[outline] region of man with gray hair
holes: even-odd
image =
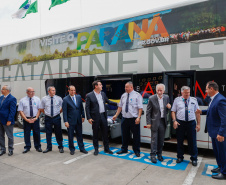
[[[198,103],[196,98],[190,96],[190,87],[184,85],[181,89],[182,96],[175,99],[171,110],[172,111],[171,113],[173,121],[173,126],[175,130],[176,128],[177,142],[177,163],[181,163],[183,161],[184,149],[183,144],[185,136],[185,133],[187,133],[187,138],[190,157],[193,166],[197,166],[197,157],[198,153],[196,137],[196,132],[199,132],[200,128],[200,113],[198,113],[199,108]],[[197,119],[197,123],[196,125],[196,121]]]
[[[162,150],[164,142],[165,132],[167,124],[167,114],[171,107],[169,103],[169,96],[164,94],[165,90],[165,85],[163,84],[158,84],[156,87],[156,94],[150,97],[148,102],[146,114],[147,128],[151,129],[151,151],[150,155],[152,163],[157,163],[156,157],[156,153],[159,161],[163,161],[162,152]]]
[[[15,97],[11,95],[11,90],[10,86],[6,85],[4,85],[1,90],[2,95],[0,98],[0,156],[1,156],[6,153],[5,140],[5,132],[8,137],[8,148],[9,152],[8,154],[9,156],[13,155],[13,147],[14,143],[13,134],[13,127],[15,123],[16,106],[17,102],[16,98]]]
[[[39,123],[40,107],[41,102],[39,97],[35,96],[35,92],[33,88],[32,87],[28,87],[26,90],[27,96],[26,96],[20,100],[18,108],[18,112],[19,111],[21,116],[23,119],[24,133],[24,137],[25,145],[23,153],[24,154],[30,151],[31,146],[31,142],[30,137],[31,130],[33,130],[33,132],[34,146],[37,152],[42,152],[40,140],[40,127]]]
[[[60,153],[64,153],[63,146],[63,139],[61,125],[61,118],[60,114],[62,111],[62,105],[63,101],[62,98],[56,95],[56,90],[54,86],[50,86],[46,89],[48,90],[48,95],[42,98],[40,107],[41,111],[45,114],[45,123],[46,133],[47,147],[45,151],[42,152],[45,153],[52,151],[52,128],[54,125],[54,129],[57,143],[58,143],[58,148]]]

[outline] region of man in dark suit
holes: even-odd
[[[15,123],[14,116],[15,118],[16,111],[16,107],[17,101],[15,97],[14,97],[10,94],[11,90],[12,89],[8,86],[6,85],[2,87],[1,91],[2,95],[0,98],[0,150],[0,156],[1,156],[6,153],[5,140],[5,132],[8,137],[8,148],[9,152],[8,154],[9,156],[13,155],[13,146],[14,142],[13,137],[13,127]]]
[[[109,149],[108,132],[107,112],[106,103],[110,104],[111,105],[117,106],[117,103],[113,102],[109,100],[104,92],[102,92],[102,84],[99,80],[92,82],[93,88],[94,90],[88,94],[87,93],[86,102],[86,113],[88,121],[92,126],[93,132],[93,144],[95,149],[94,154],[94,155],[98,155],[99,151],[98,150],[98,135],[99,127],[101,127],[101,129],[103,137],[104,149],[105,153],[113,154],[113,152]]]
[[[68,130],[69,150],[71,155],[74,155],[75,151],[74,143],[73,138],[74,140],[74,132],[76,132],[76,135],[78,144],[80,151],[81,152],[86,154],[89,153],[85,150],[83,141],[82,130],[82,123],[84,122],[85,118],[84,110],[81,97],[80,95],[76,95],[76,90],[74,86],[72,85],[68,87],[68,89],[69,95],[64,98],[63,101],[62,110],[63,108],[63,118],[66,126]]]
[[[150,156],[153,163],[157,163],[156,157],[156,153],[159,161],[163,161],[162,152],[162,150],[164,142],[165,132],[167,125],[167,114],[171,106],[169,103],[169,97],[170,96],[162,94],[165,92],[165,85],[163,84],[158,84],[156,87],[156,95],[151,96],[148,103],[147,108],[146,114],[147,128],[151,128],[151,152]]]
[[[206,88],[206,92],[211,99],[211,101],[207,110],[203,110],[199,112],[202,113],[200,114],[207,115],[206,120],[206,125],[208,133],[212,140],[212,146],[215,154],[218,167],[212,170],[213,173],[219,173],[216,175],[212,175],[212,178],[217,179],[222,179],[226,180],[226,98],[222,95],[219,92],[219,88],[216,82],[211,81],[207,83]]]

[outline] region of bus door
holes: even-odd
[[[189,86],[190,88],[191,96],[194,96],[194,88],[196,75],[196,71],[176,71],[174,72],[164,72],[163,75],[163,82],[165,85],[166,86],[165,93],[169,95],[170,101],[171,106],[172,106],[174,99],[180,96],[181,96],[181,87],[184,86]],[[168,123],[166,131],[165,138],[171,138],[171,136],[174,137],[176,133],[175,128],[174,130],[173,125],[171,117],[171,112],[169,112],[168,117]]]
[[[109,100],[119,103],[121,96],[125,91],[125,84],[129,81],[133,81],[133,75],[131,74],[122,74],[118,75],[100,75],[96,76],[96,80],[100,80],[103,86],[103,93],[104,91]],[[116,112],[117,107],[115,106],[108,105],[108,111],[107,109],[108,119],[108,124],[110,127],[110,132],[111,138],[115,138],[121,136],[121,116],[118,117],[114,123],[112,120],[111,120],[114,115]]]

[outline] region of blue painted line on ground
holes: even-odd
[[[210,176],[211,177],[213,175],[217,175],[217,173],[212,173],[211,170],[218,167],[217,165],[207,164],[205,164],[202,174],[202,175],[206,176]]]
[[[113,147],[110,148],[114,153],[113,155],[105,153],[106,152],[102,151],[99,153],[105,155],[112,157],[115,157],[127,160],[129,160],[142,163],[150,164],[150,165],[162,167],[171,169],[176,170],[180,170],[184,171],[187,167],[190,161],[185,160],[181,163],[176,163],[176,158],[166,157],[168,156],[163,156],[164,160],[164,161],[161,162],[159,161],[155,164],[150,161],[150,154],[148,153],[141,152],[140,155],[140,157],[136,157],[133,151],[129,150],[128,153],[117,155],[119,154],[116,154],[117,151],[121,150],[121,149]]]

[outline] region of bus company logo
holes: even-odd
[[[161,18],[159,13],[154,15],[149,26],[149,19],[143,19],[141,28],[134,22],[125,23],[120,25],[116,27],[108,27],[100,28],[98,34],[98,30],[91,30],[91,32],[80,32],[75,34],[70,32],[63,34],[53,36],[49,38],[44,38],[40,40],[41,47],[64,43],[67,42],[73,42],[77,39],[77,50],[81,50],[83,44],[85,49],[89,49],[91,45],[96,45],[96,47],[100,47],[107,44],[110,46],[117,44],[117,42],[122,40],[126,43],[130,43],[137,39],[140,39],[139,45],[158,43],[167,42],[169,41],[169,35]],[[135,32],[140,38],[134,38]],[[158,35],[159,38],[155,38],[154,35]]]

